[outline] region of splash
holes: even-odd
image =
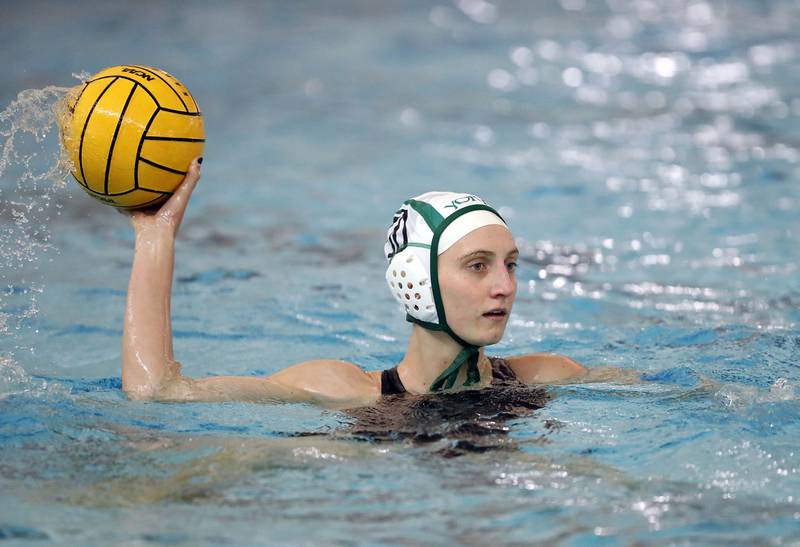
[[[35,377],[26,372],[19,364],[9,357],[0,355],[0,401],[12,396],[22,394],[37,396],[45,396],[52,395],[63,396],[69,393],[69,389],[57,383],[49,381],[45,379]]]
[[[794,384],[786,378],[781,377],[774,381],[767,389],[756,386],[748,386],[736,384],[725,384],[720,387],[715,394],[715,398],[726,408],[736,411],[765,403],[776,403],[796,400],[796,392]]]
[[[20,372],[12,358],[17,351],[34,349],[22,345],[19,340],[19,330],[29,328],[38,311],[38,301],[44,289],[44,283],[39,268],[40,263],[56,251],[52,243],[51,225],[55,217],[60,215],[61,204],[57,198],[64,185],[70,168],[61,157],[57,119],[63,111],[63,100],[71,88],[49,86],[42,89],[23,90],[0,114],[0,339],[2,343],[0,358],[0,377],[18,376]]]

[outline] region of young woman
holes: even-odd
[[[386,275],[389,287],[406,312],[407,320],[414,323],[405,356],[397,366],[386,371],[365,371],[351,363],[333,360],[314,360],[296,364],[267,377],[240,377],[224,376],[196,379],[181,375],[181,366],[173,357],[170,308],[175,239],[191,195],[199,179],[201,158],[193,162],[185,179],[170,199],[157,211],[133,211],[130,216],[135,232],[135,252],[125,311],[122,374],[123,389],[132,399],[175,401],[216,401],[311,402],[339,408],[369,405],[386,395],[407,392],[417,394],[450,390],[482,388],[500,380],[536,384],[556,382],[585,376],[587,369],[567,357],[549,354],[529,354],[502,359],[486,357],[483,347],[500,341],[511,311],[517,288],[515,273],[518,252],[510,231],[499,214],[474,195],[432,191],[407,201],[396,214],[387,235],[386,254],[389,264]]]

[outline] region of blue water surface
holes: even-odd
[[[800,403],[800,278],[798,161],[800,157],[800,5],[793,1],[687,0],[380,2],[77,2],[5,2],[0,9],[0,49],[7,61],[0,76],[0,256],[0,540],[72,545],[145,544],[632,544],[789,544],[800,541]],[[120,389],[120,337],[133,240],[126,218],[85,196],[77,184],[50,175],[58,145],[48,110],[66,87],[107,66],[127,63],[161,66],[187,85],[205,113],[207,140],[202,174],[178,242],[173,305],[175,352],[188,375],[270,374],[292,363],[322,357],[350,360],[370,370],[386,369],[400,360],[409,329],[384,286],[383,234],[396,206],[412,195],[435,189],[477,192],[502,211],[520,246],[519,292],[506,337],[491,352],[502,355],[539,351],[563,353],[607,374],[594,382],[551,386],[546,407],[511,420],[504,448],[453,454],[449,437],[430,444],[347,439],[348,415],[305,405],[213,404],[145,404],[126,400]]]

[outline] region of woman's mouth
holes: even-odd
[[[503,309],[493,309],[483,314],[483,316],[489,319],[494,320],[503,320],[507,317],[508,313]]]

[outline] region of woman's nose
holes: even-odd
[[[509,271],[503,263],[500,267],[496,268],[493,277],[492,275],[491,295],[492,297],[508,296],[514,292],[516,285],[516,279],[513,272]]]

